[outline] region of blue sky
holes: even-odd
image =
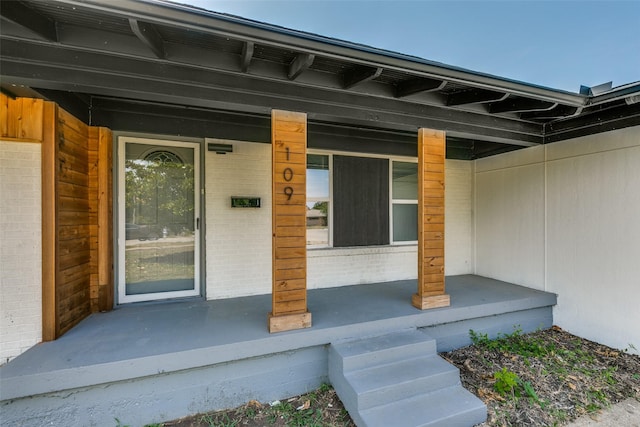
[[[538,85],[575,92],[583,85],[592,86],[611,81],[614,87],[640,80],[640,0],[610,1],[563,0],[511,1],[358,0],[173,0],[177,2],[192,4],[210,10],[234,14],[251,19],[421,57],[430,60]]]

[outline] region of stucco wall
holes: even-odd
[[[640,171],[640,127],[633,127],[519,151],[476,161],[476,273],[557,293],[559,297],[554,312],[554,322],[572,333],[618,348],[627,348],[631,344],[640,350],[640,311],[637,306],[640,299]]]
[[[544,286],[544,146],[538,146],[476,161],[475,184],[475,192],[476,274],[519,284],[542,290]]]
[[[41,252],[41,144],[6,142],[0,142],[0,365],[7,362],[42,340]]]
[[[220,141],[234,145],[233,153],[223,155],[207,152],[205,160],[206,206],[206,293],[208,299],[213,299],[271,293],[271,145],[244,142]],[[378,247],[313,249],[308,250],[308,289],[417,278],[417,248],[414,244]],[[466,274],[473,272],[472,243],[472,162],[448,160],[446,166],[446,274]],[[232,195],[261,197],[262,207],[258,209],[230,208],[230,199]]]

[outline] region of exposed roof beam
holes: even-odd
[[[56,26],[55,22],[44,16],[38,13],[21,2],[17,1],[3,1],[0,9],[0,13],[3,18],[25,28],[36,35],[52,42],[57,42],[58,38]]]
[[[135,19],[129,19],[130,26],[134,34],[160,59],[165,59],[166,55],[162,38],[153,24],[146,23]]]
[[[395,96],[397,98],[402,98],[411,95],[423,92],[435,91],[442,89],[446,86],[447,82],[442,80],[423,78],[412,78],[412,79],[401,81],[397,86]]]
[[[640,104],[629,105],[623,104],[614,107],[606,108],[597,108],[592,111],[584,112],[578,116],[559,120],[550,123],[545,126],[545,132],[544,139],[545,143],[549,143],[618,129],[640,125]]]
[[[584,97],[570,92],[536,86],[508,79],[467,70],[410,56],[365,46],[354,43],[302,32],[228,15],[207,11],[176,3],[132,0],[121,0],[107,4],[106,0],[57,0],[56,4],[80,7],[102,13],[106,11],[111,14],[137,17],[148,22],[165,23],[175,27],[237,39],[257,41],[275,47],[313,52],[328,58],[356,61],[370,66],[399,71],[410,71],[415,74],[462,84],[470,83],[477,87],[499,90],[523,96],[530,96],[576,106],[584,104]]]
[[[301,95],[299,87],[277,85],[278,94],[247,91],[247,88],[215,88],[210,85],[177,83],[160,79],[120,76],[93,72],[80,69],[77,73],[71,73],[66,69],[39,65],[29,70],[46,73],[53,78],[49,81],[34,80],[32,76],[19,78],[22,84],[61,90],[76,90],[91,94],[204,108],[266,114],[273,108],[306,111],[309,118],[319,122],[336,123],[360,127],[370,127],[389,130],[415,132],[418,127],[428,127],[440,129],[463,136],[482,135],[484,139],[524,146],[529,146],[542,143],[541,126],[512,120],[505,124],[501,117],[490,121],[469,112],[441,111],[436,107],[424,106],[404,106],[400,108],[385,109],[383,105],[389,104],[389,100],[381,100],[373,105],[367,103],[372,97],[364,97],[355,104],[345,104],[335,100],[335,92],[311,90],[315,98]],[[17,75],[21,66],[3,62],[3,71],[7,71],[8,75]],[[2,76],[9,84],[15,78]],[[96,86],[95,78],[100,78],[101,84]],[[228,76],[236,80],[238,76]],[[502,124],[511,125],[506,128]]]
[[[502,101],[492,103],[489,108],[489,112],[493,114],[497,113],[514,112],[541,111],[551,110],[559,104],[553,102],[541,100],[525,98],[509,98]]]
[[[449,94],[446,104],[448,106],[453,106],[478,103],[497,102],[506,99],[509,95],[508,93],[477,89],[473,89],[469,90],[466,90]]]
[[[301,74],[311,66],[315,58],[315,55],[311,54],[302,53],[297,55],[290,65],[288,72],[288,80],[294,80]]]
[[[343,89],[349,89],[355,86],[374,79],[380,76],[384,68],[356,67],[344,73],[343,80]]]
[[[242,50],[241,69],[243,73],[247,73],[253,56],[255,46],[253,42],[244,42]]]
[[[63,108],[85,123],[89,124],[90,116],[90,109],[91,97],[84,94],[80,94],[66,91],[60,91],[41,88],[34,88],[34,90],[47,99],[56,102]]]
[[[562,105],[558,105],[550,110],[522,112],[520,116],[522,119],[527,120],[533,119],[534,120],[546,120],[567,117],[575,115],[580,114],[583,109],[582,107],[577,107]]]

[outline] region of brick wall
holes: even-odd
[[[458,160],[446,160],[445,169],[445,275],[472,274],[474,269],[473,256],[473,216],[472,212],[473,194],[473,162]]]
[[[316,249],[308,250],[308,285],[309,289],[417,278],[417,245],[399,245],[376,247]],[[473,272],[472,241],[472,162],[451,160],[446,160],[445,175],[445,275],[469,274]]]
[[[271,223],[272,219],[271,204],[271,145],[242,142],[218,141],[222,143],[233,144],[233,152],[222,155],[211,152],[206,152],[205,163],[206,215],[206,294],[208,299],[226,298],[235,296],[271,293],[272,274],[271,269],[272,237]],[[260,196],[262,204],[262,208],[230,208],[230,196]]]
[[[0,365],[7,362],[42,340],[41,250],[41,145],[37,143],[0,142]]]
[[[267,144],[221,141],[234,144],[234,152],[222,156],[208,151],[205,159],[206,209],[207,298],[212,299],[271,293],[271,147]],[[308,289],[407,279],[415,279],[417,275],[417,245],[399,245],[376,247],[316,249],[308,250]],[[446,168],[446,275],[472,273],[472,162],[447,160]],[[258,209],[230,208],[231,195],[261,197],[262,207]]]

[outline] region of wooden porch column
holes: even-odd
[[[418,292],[412,296],[412,304],[421,310],[431,308],[450,306],[450,297],[445,292],[444,265],[444,231],[445,147],[445,132],[421,128],[418,132]]]
[[[306,114],[284,111],[272,110],[272,275],[272,311],[268,316],[269,333],[305,328],[311,327],[311,314],[307,310],[306,267],[306,155],[307,133]]]

